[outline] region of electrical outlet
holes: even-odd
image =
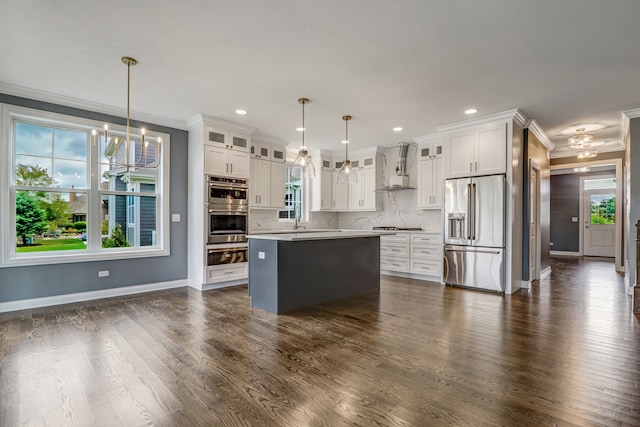
[[[103,270],[98,272],[98,277],[108,277],[109,275],[109,270]]]
[[[261,259],[265,259],[265,252],[261,251],[259,251],[258,254],[258,258]]]

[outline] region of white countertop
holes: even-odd
[[[279,240],[286,241],[321,240],[352,238],[369,237],[374,237],[384,235],[392,235],[397,233],[394,231],[383,231],[361,230],[327,231],[304,231],[299,232],[265,234],[252,234],[248,235],[249,240],[250,239]]]

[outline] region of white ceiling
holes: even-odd
[[[353,149],[373,145],[392,146],[403,140],[432,133],[437,126],[466,119],[463,109],[478,107],[478,116],[520,108],[528,118],[534,118],[558,147],[551,156],[559,156],[570,132],[584,124],[596,125],[595,138],[603,150],[620,149],[620,111],[640,107],[640,0],[559,0],[445,0],[322,0],[238,0],[234,1],[190,0],[174,1],[128,0],[92,1],[82,0],[1,0],[0,27],[0,91],[19,92],[21,87],[124,109],[126,102],[126,66],[119,61],[122,56],[134,56],[140,63],[132,69],[131,108],[135,119],[136,112],[163,118],[181,124],[201,113],[255,127],[258,133],[298,143],[301,112],[297,99],[305,96],[312,100],[306,107],[306,139],[308,147],[342,150],[340,142],[344,137],[343,114],[354,116],[348,128]],[[233,113],[238,106],[249,110],[245,117]],[[405,130],[398,135],[390,129],[401,125]]]

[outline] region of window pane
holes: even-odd
[[[285,186],[285,210],[279,211],[279,218],[284,219],[295,219],[296,213],[297,212],[299,222],[300,221],[306,221],[303,203],[303,176],[302,169],[297,166],[287,165],[285,171],[286,175]]]
[[[612,194],[605,194],[601,195],[591,195],[590,205],[591,203],[591,224],[615,224],[615,196]]]
[[[133,247],[156,246],[156,196],[149,196],[102,195],[102,222],[102,248]]]
[[[42,156],[52,156],[53,140],[53,128],[17,122],[15,127],[16,135],[16,154],[28,154]]]
[[[82,189],[87,188],[87,163],[84,161],[68,160],[54,159],[54,175],[57,187],[66,188],[75,188]]]
[[[16,155],[16,183],[19,185],[39,187],[58,187],[57,182],[53,177],[52,158],[46,158],[22,155]]]
[[[86,250],[87,210],[86,193],[61,193],[38,191],[16,191],[16,252],[31,252],[75,250]]]
[[[55,129],[54,138],[54,157],[60,159],[73,159],[86,161],[87,157],[87,153],[88,133],[68,130],[64,129]]]

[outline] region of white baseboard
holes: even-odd
[[[550,266],[549,266],[540,272],[540,280],[543,280],[547,278],[551,275],[552,270]]]
[[[574,256],[576,257],[581,256],[583,255],[579,252],[563,251],[557,251],[551,250],[550,253],[551,256]]]
[[[128,295],[181,287],[188,286],[189,282],[186,280],[181,280],[140,285],[100,290],[37,298],[27,299],[0,303],[0,313],[66,304]]]

